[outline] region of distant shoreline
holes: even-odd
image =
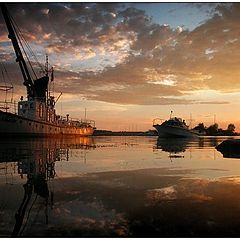
[[[153,130],[149,130],[144,132],[145,131],[119,131],[101,130],[95,130],[93,136],[158,136],[158,135],[157,131]],[[215,137],[220,136],[240,136],[240,134],[238,133],[234,133],[232,134],[224,134],[217,135],[219,134],[213,135],[203,135],[206,136],[217,136]]]
[[[145,132],[141,131],[117,131],[101,130],[95,130],[93,136],[158,136],[157,132],[154,130],[150,130]]]

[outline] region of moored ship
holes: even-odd
[[[46,58],[46,63],[43,76],[39,78],[33,78],[26,61],[25,60],[21,49],[22,45],[17,28],[14,21],[5,5],[2,2],[1,9],[9,34],[8,36],[11,40],[16,56],[16,61],[19,65],[27,92],[27,98],[25,101],[22,96],[20,101],[18,102],[17,111],[14,113],[8,112],[6,107],[5,111],[0,110],[0,132],[1,136],[6,135],[36,136],[59,135],[71,135],[88,136],[92,135],[95,129],[95,122],[92,120],[86,120],[86,118],[82,120],[72,119],[67,114],[65,118],[56,114],[55,105],[56,101],[54,97],[50,95],[49,84],[53,79],[53,68],[49,72],[48,63],[48,58]],[[33,72],[34,71],[29,60],[30,68]],[[36,76],[35,72],[33,76]]]
[[[158,133],[159,137],[198,137],[199,135],[200,134],[190,129],[189,130],[189,126],[187,126],[185,120],[183,120],[180,118],[174,117],[170,117],[170,119],[163,122],[164,123],[158,124],[157,121],[155,121],[159,119],[154,119],[153,122],[153,127],[155,127]]]

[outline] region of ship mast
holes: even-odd
[[[16,62],[18,62],[24,79],[24,83],[22,83],[26,86],[27,90],[27,93],[28,99],[34,98],[35,93],[34,84],[33,82],[26,63],[23,56],[17,40],[16,31],[13,22],[7,9],[4,3],[1,3],[1,10],[8,29],[9,35],[8,34],[9,39],[11,39],[16,55]]]

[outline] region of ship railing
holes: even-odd
[[[85,119],[69,118],[65,117],[61,117],[58,121],[58,123],[64,126],[73,126],[77,127],[82,126],[86,126],[84,127],[90,126],[95,127],[95,121],[93,120]]]
[[[154,120],[153,118],[153,125],[158,125],[163,123],[164,119],[159,118],[155,118]]]
[[[83,124],[90,125],[94,127],[95,127],[95,121],[94,120],[84,119],[80,119],[80,123]]]
[[[183,122],[182,118],[175,117],[171,117],[170,120],[172,120],[176,121]]]
[[[14,113],[12,114],[17,114],[17,105],[16,101],[0,101],[0,110],[5,112]]]
[[[0,101],[0,110],[6,112],[15,113],[16,115],[17,110],[17,106],[15,101],[13,99],[13,86],[1,85],[0,86],[0,92],[3,92],[3,94],[1,94],[1,98],[2,97]],[[12,96],[7,95],[9,94],[9,90],[10,91]]]

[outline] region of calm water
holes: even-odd
[[[158,139],[154,137],[97,137],[93,138],[81,138],[25,140],[20,139],[0,141],[0,237],[16,236],[29,237],[115,237],[119,236],[166,237],[222,237],[240,237],[240,159],[234,158],[225,158],[214,148],[225,138],[206,138],[190,140],[182,139]]]

